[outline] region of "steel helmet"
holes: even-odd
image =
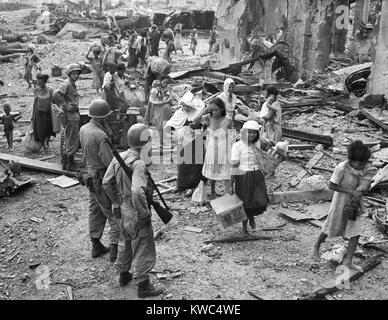
[[[243,125],[242,130],[246,129],[247,130],[253,130],[258,131],[260,132],[262,128],[262,126],[258,124],[259,123],[253,120],[250,120],[248,121]]]
[[[89,116],[93,118],[104,118],[108,116],[112,112],[108,104],[105,100],[99,99],[95,99],[97,100],[93,100],[89,108]]]
[[[73,71],[79,71],[77,72],[81,73],[81,69],[79,65],[80,64],[73,63],[69,65],[68,66],[66,70],[66,74],[68,75]]]
[[[137,124],[132,125],[128,131],[127,136],[127,141],[129,146],[131,147],[138,148],[142,147],[147,144],[150,140],[152,136],[152,131],[144,124],[137,123]]]

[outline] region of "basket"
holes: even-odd
[[[62,76],[62,68],[58,67],[53,67],[52,70],[52,75],[53,77],[57,77]]]

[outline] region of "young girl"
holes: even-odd
[[[86,56],[86,60],[87,59],[90,61],[92,70],[93,70],[93,76],[92,89],[96,89],[97,93],[99,93],[102,87],[103,80],[102,61],[102,55],[101,57],[102,52],[100,47],[92,46],[89,50]],[[93,53],[93,57],[90,57],[90,52],[92,51]]]
[[[195,117],[194,122],[195,123],[202,121],[207,127],[208,132],[205,158],[202,172],[203,176],[210,180],[211,192],[211,198],[214,199],[218,196],[215,191],[215,185],[216,181],[224,181],[226,190],[229,191],[230,171],[230,154],[232,145],[231,140],[230,131],[233,127],[232,119],[226,115],[225,104],[221,99],[216,98],[202,111]]]
[[[11,106],[7,103],[3,105],[3,109],[5,114],[0,118],[1,122],[0,123],[2,123],[4,127],[4,133],[7,140],[8,148],[8,149],[12,149],[13,145],[13,136],[14,122],[15,122],[21,118],[20,111],[18,115],[11,115]]]
[[[244,233],[248,233],[247,227],[248,220],[252,229],[256,229],[255,216],[262,214],[266,211],[269,201],[265,180],[264,176],[268,174],[269,164],[271,160],[268,154],[263,151],[269,144],[260,138],[260,133],[262,128],[256,121],[250,120],[245,123],[241,132],[241,140],[233,144],[231,157],[232,169],[230,193],[233,194],[233,184],[235,184],[235,193],[243,202],[248,219],[243,221],[243,229]]]
[[[264,137],[271,141],[274,145],[281,140],[282,136],[282,114],[281,105],[277,99],[278,93],[278,89],[272,86],[267,88],[267,100],[264,104],[262,108],[260,113],[260,117],[264,120]]]
[[[37,80],[36,75],[40,72],[41,68],[39,65],[39,63],[41,59],[35,54],[35,50],[33,46],[31,44],[28,48],[28,49],[30,56],[26,56],[25,69],[25,74],[24,78],[28,84],[30,89],[31,87],[31,80],[35,88],[37,84]]]
[[[198,36],[197,29],[193,29],[189,36],[190,42],[190,49],[192,50],[193,54],[194,55],[195,55],[196,49],[198,42]]]
[[[339,164],[335,169],[330,181],[330,189],[335,191],[330,207],[328,216],[317,242],[314,247],[312,259],[318,260],[320,256],[319,250],[322,243],[328,238],[340,236],[350,238],[346,255],[342,263],[350,268],[359,271],[363,269],[352,262],[353,256],[356,249],[361,231],[361,222],[358,216],[362,213],[361,206],[361,196],[370,189],[371,181],[374,175],[374,168],[367,164],[371,156],[371,153],[367,146],[360,141],[354,141],[348,148],[348,160]]]

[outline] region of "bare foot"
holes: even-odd
[[[317,261],[319,261],[320,257],[319,248],[315,247],[314,246],[313,252],[311,258],[312,260],[316,262]]]
[[[349,263],[343,263],[343,265],[344,265],[351,269],[359,272],[363,272],[363,268],[351,262]]]
[[[253,219],[249,221],[250,226],[252,230],[256,230],[256,224],[254,219]]]

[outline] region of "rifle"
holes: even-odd
[[[151,199],[147,199],[148,204],[153,207],[155,211],[159,216],[164,223],[166,224],[170,221],[173,216],[169,211],[169,209],[156,184],[152,178],[148,170],[147,171],[147,175],[153,187],[156,191],[162,202],[165,207],[164,209],[158,202]],[[117,150],[116,150],[111,142],[108,138],[105,138],[105,141],[111,150],[114,156],[129,179],[132,180],[132,173],[131,169],[127,166],[125,162],[121,157]]]

